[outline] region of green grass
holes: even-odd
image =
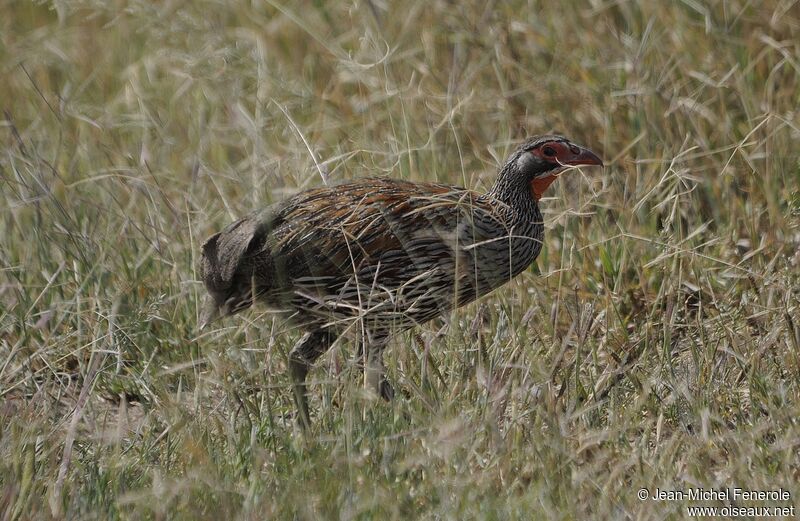
[[[691,502],[638,501],[637,489],[742,488],[789,490],[791,501],[751,504],[800,507],[800,12],[793,1],[631,2],[500,2],[473,6],[435,0],[401,4],[373,1],[344,3],[78,2],[0,3],[0,235],[0,519],[78,518],[83,519],[414,519],[683,519]],[[530,271],[478,303],[394,339],[387,361],[390,377],[406,395],[388,405],[361,393],[351,345],[341,341],[311,374],[313,429],[305,439],[295,426],[284,356],[299,334],[259,308],[227,320],[198,337],[195,329],[203,290],[194,269],[201,240],[235,218],[299,189],[321,184],[319,169],[333,180],[379,174],[488,188],[503,156],[525,135],[558,131],[602,154],[608,166],[562,177],[543,202],[548,228],[545,250]]]

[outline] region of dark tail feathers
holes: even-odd
[[[201,330],[216,319],[248,307],[252,302],[250,273],[242,273],[249,263],[242,262],[256,234],[258,226],[256,220],[249,216],[232,223],[222,231],[210,237],[203,245],[200,266],[201,277],[209,294],[204,305],[198,326]]]

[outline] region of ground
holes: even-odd
[[[783,489],[790,498],[735,502],[736,506],[800,507],[800,18],[797,2],[726,0],[703,2],[474,2],[419,1],[273,2],[7,2],[0,5],[0,487],[0,519],[415,519],[681,519],[692,505],[723,507],[732,501],[639,499],[638,493]],[[196,331],[203,292],[196,270],[200,242],[235,218],[303,188],[368,175],[447,182],[485,191],[506,154],[528,135],[557,131],[603,155],[607,167],[563,175],[541,203],[548,223],[544,252],[529,271],[481,301],[394,339],[386,363],[401,396],[387,404],[364,393],[352,363],[353,345],[341,341],[311,374],[313,427],[306,437],[297,429],[285,361],[299,334],[261,307]]]

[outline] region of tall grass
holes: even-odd
[[[388,2],[341,2],[8,2],[0,4],[0,264],[0,518],[5,519],[376,518],[495,519],[682,518],[690,502],[638,500],[637,489],[740,488],[789,490],[791,501],[754,504],[800,507],[800,12],[792,0],[756,2],[495,2],[464,5],[442,1]],[[208,334],[195,332],[202,289],[194,269],[200,241],[239,215],[321,182],[375,174],[488,188],[503,157],[526,135],[557,131],[602,153],[608,167],[562,177],[543,202],[548,228],[545,250],[531,270],[481,302],[395,338],[387,360],[390,377],[406,395],[387,405],[361,393],[350,344],[341,341],[311,374],[314,428],[303,438],[295,425],[285,357],[299,334],[261,308],[220,323]]]

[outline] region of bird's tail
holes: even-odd
[[[260,263],[259,269],[267,272],[269,263],[269,252],[258,252],[259,245],[268,232],[273,221],[261,214],[270,215],[268,209],[243,218],[229,225],[222,231],[213,235],[203,244],[199,270],[208,294],[204,303],[198,327],[201,330],[216,319],[236,313],[251,306],[254,300],[253,279],[256,261]]]
[[[221,309],[219,305],[211,295],[206,295],[198,324],[198,331],[202,331],[211,323],[215,321],[222,316]]]

